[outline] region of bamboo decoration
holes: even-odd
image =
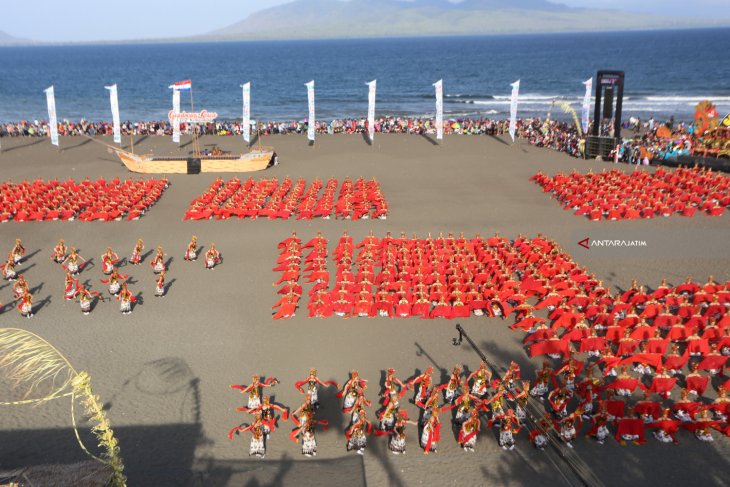
[[[123,465],[118,444],[102,406],[99,396],[94,394],[91,387],[91,377],[85,372],[77,372],[70,363],[56,348],[39,336],[26,330],[11,328],[1,328],[0,333],[0,370],[16,389],[25,388],[22,400],[11,402],[0,402],[0,405],[15,405],[42,404],[49,401],[65,397],[71,397],[71,417],[75,435],[81,449],[92,458],[110,467],[114,473],[109,483],[116,487],[126,487],[126,479],[123,473]],[[93,455],[81,441],[76,421],[75,406],[77,398],[84,409],[83,414],[95,423],[91,430],[98,440],[98,445],[102,450],[100,456]]]

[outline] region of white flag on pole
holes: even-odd
[[[250,145],[251,135],[251,130],[250,107],[250,82],[245,83],[247,84],[241,85],[243,92],[243,138],[246,143]]]
[[[367,84],[369,88],[369,92],[368,99],[369,103],[368,108],[368,133],[370,141],[374,141],[375,125],[374,127],[375,111],[375,105],[376,91],[377,79],[365,84]]]
[[[520,84],[520,80],[518,80],[511,84],[512,89],[510,103],[510,116],[509,133],[513,141],[515,141],[516,126],[517,114],[517,109],[519,90]]]
[[[49,126],[51,141],[52,145],[59,146],[58,129],[57,116],[56,112],[55,99],[54,87],[51,86],[45,90],[44,90],[46,94],[49,118]]]
[[[180,118],[175,118],[171,121],[173,130],[172,139],[174,143],[180,143],[181,134],[180,125]],[[180,92],[174,85],[171,87],[173,90],[173,97],[172,101],[173,107],[173,111],[175,114],[179,114],[181,109],[180,104]]]
[[[120,118],[118,98],[117,85],[115,84],[110,86],[105,86],[105,89],[109,90],[110,94],[110,101],[112,114],[113,124],[113,139],[114,143],[121,144],[121,133]]]
[[[436,127],[436,136],[438,140],[443,140],[443,81],[439,80],[438,82],[434,83],[436,99],[436,121],[435,119]]]
[[[308,101],[308,107],[309,111],[308,116],[308,140],[312,141],[316,140],[315,139],[316,130],[315,105],[314,79],[304,85],[307,87]]]
[[[582,108],[582,126],[584,134],[588,132],[589,120],[589,115],[591,99],[592,83],[593,81],[591,76],[587,81],[583,82],[586,88]]]

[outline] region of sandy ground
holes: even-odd
[[[14,238],[21,237],[31,256],[21,268],[43,307],[28,321],[7,306],[0,315],[2,327],[23,327],[39,334],[59,348],[79,370],[88,371],[119,439],[130,485],[523,485],[534,482],[565,486],[565,478],[544,454],[533,450],[522,433],[516,451],[502,451],[490,431],[480,437],[476,453],[463,453],[446,429],[438,454],[425,457],[418,450],[415,428],[410,430],[408,455],[391,456],[384,439],[373,439],[364,458],[346,452],[343,431],[346,421],[332,392],[324,392],[322,417],[330,420],[330,431],[320,433],[318,460],[305,460],[287,437],[291,422],[273,434],[265,461],[248,460],[248,436],[228,441],[226,432],[245,419],[233,409],[243,404],[244,397],[227,386],[249,382],[252,373],[278,377],[282,384],[270,390],[276,401],[295,409],[303,400],[293,386],[314,365],[322,378],[344,382],[353,367],[371,382],[367,395],[375,404],[385,369],[392,366],[403,380],[433,364],[445,374],[457,363],[474,370],[479,358],[469,346],[453,346],[455,322],[442,320],[306,319],[304,309],[289,321],[271,321],[271,305],[276,302],[273,271],[278,243],[294,229],[305,241],[321,229],[332,247],[344,229],[358,239],[369,233],[463,231],[466,235],[499,233],[510,237],[541,232],[553,238],[613,288],[625,288],[633,277],[653,287],[664,277],[675,283],[689,274],[702,281],[711,273],[720,281],[730,279],[730,217],[676,217],[651,220],[594,223],[563,210],[528,179],[535,171],[602,170],[607,163],[576,160],[559,153],[489,137],[448,137],[441,147],[419,136],[378,135],[372,147],[359,136],[321,136],[312,149],[301,136],[272,137],[263,142],[275,146],[282,164],[254,177],[378,177],[392,212],[386,221],[181,221],[190,200],[205,190],[216,175],[172,176],[170,188],[144,218],[133,222],[90,223],[76,222],[10,223],[0,224],[0,250],[9,251]],[[578,441],[576,450],[606,485],[725,485],[730,450],[727,438],[705,445],[684,434],[680,446],[663,446],[652,440],[642,448]],[[96,290],[104,290],[99,256],[108,245],[127,256],[140,236],[149,250],[161,244],[171,257],[168,297],[153,298],[154,278],[148,264],[120,269],[133,277],[131,289],[144,299],[130,316],[120,315],[116,301],[98,304],[91,316],[82,317],[77,304],[63,300],[63,272],[47,258],[57,239],[63,238],[96,264],[80,274]],[[54,462],[69,463],[85,459],[71,431],[68,400],[35,407],[3,408],[0,417],[0,469]],[[4,139],[0,162],[2,178],[129,177],[129,173],[104,147],[82,139],[63,139],[60,153],[42,139]],[[541,362],[529,360],[521,346],[522,333],[509,332],[506,321],[472,318],[460,322],[489,357],[502,365],[516,359],[526,373]],[[181,257],[192,233],[206,249],[211,241],[223,252],[224,263],[214,271],[205,271],[202,262],[186,263]],[[647,247],[585,250],[576,244],[581,238],[646,240]],[[177,152],[169,140],[151,137],[137,139],[137,151]],[[228,149],[243,150],[238,138],[204,139]],[[0,283],[0,302],[10,302],[10,286]],[[407,404],[412,417],[416,406]]]

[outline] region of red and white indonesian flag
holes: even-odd
[[[509,133],[514,143],[515,139],[517,114],[518,97],[519,95],[520,80],[517,81],[511,84],[512,89],[510,103],[510,116]]]
[[[436,136],[438,140],[443,140],[443,81],[439,80],[438,82],[434,83],[436,99],[436,121],[435,119],[436,127]]]
[[[173,132],[172,136],[173,142],[178,143],[179,145],[181,137],[180,122],[179,118],[172,118],[170,121],[172,125]],[[173,86],[172,113],[179,114],[181,109],[180,102],[180,91]]]
[[[247,84],[241,85],[243,92],[243,138],[246,143],[250,145],[251,135],[251,130],[250,107],[250,82],[245,83]]]
[[[368,85],[369,89],[368,102],[369,100],[368,109],[368,133],[370,141],[374,141],[375,125],[374,126],[375,112],[375,106],[376,90],[377,80],[374,80],[366,84]]]
[[[49,126],[51,142],[54,146],[59,146],[58,126],[56,110],[55,99],[54,87],[51,86],[45,90],[47,101],[49,120]]]
[[[169,86],[170,89],[173,89],[179,91],[184,91],[191,90],[192,88],[192,83],[190,79],[182,81],[177,82],[172,85]]]
[[[308,100],[308,107],[309,111],[308,118],[308,140],[313,141],[315,140],[316,127],[315,126],[316,122],[315,113],[315,99],[314,84],[314,80],[313,80],[305,84],[307,88]]]
[[[110,94],[110,101],[112,114],[113,124],[113,139],[114,143],[121,144],[121,131],[120,118],[118,98],[117,85],[115,84],[110,86],[105,86],[105,89],[109,90]]]
[[[584,134],[588,132],[589,119],[589,115],[591,99],[592,84],[593,82],[592,77],[587,80],[583,82],[586,88],[582,106],[582,126]]]

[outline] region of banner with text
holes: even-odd
[[[54,87],[51,86],[45,90],[47,101],[49,120],[49,126],[51,142],[53,145],[58,146],[59,145],[58,126],[56,110],[55,99]]]
[[[368,101],[368,133],[370,141],[374,141],[375,125],[375,107],[376,89],[377,79],[365,84],[367,84],[369,88]]]
[[[307,88],[309,114],[308,115],[308,140],[313,141],[315,140],[316,127],[315,108],[315,99],[314,84],[314,80],[313,80],[305,84]]]
[[[113,139],[114,143],[121,144],[121,133],[120,118],[118,98],[117,85],[115,84],[110,86],[105,86],[105,89],[109,90],[110,94],[110,101],[112,114],[113,124]]]
[[[518,80],[511,84],[512,89],[510,101],[510,116],[509,133],[514,143],[515,139],[517,114],[518,95],[519,95],[520,80]]]
[[[585,135],[588,131],[589,125],[589,115],[591,99],[592,85],[592,78],[589,78],[587,81],[583,82],[586,88],[582,106],[582,126],[583,132]]]
[[[243,129],[242,127],[243,137],[244,141],[248,144],[250,144],[251,138],[251,131],[250,108],[250,82],[245,83],[247,84],[241,85],[243,92]]]
[[[443,81],[439,80],[438,82],[434,83],[436,99],[436,132],[438,141],[443,139]]]
[[[181,136],[180,123],[179,119],[175,118],[171,120],[173,132],[172,138],[174,142],[179,144]],[[180,92],[177,88],[173,87],[173,107],[172,112],[176,113],[180,113],[181,108],[180,105]]]

